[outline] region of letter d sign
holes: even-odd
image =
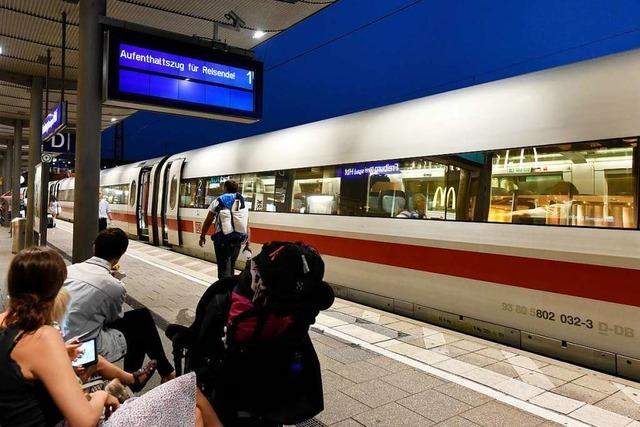
[[[51,142],[51,147],[55,149],[63,149],[63,151],[66,151],[62,148],[65,147],[66,139],[64,134],[60,133],[59,133],[55,135],[54,135]]]

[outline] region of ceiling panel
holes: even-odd
[[[244,49],[249,49],[330,5],[331,1],[315,0],[300,0],[293,2],[274,0],[107,0],[107,16],[117,19],[195,37],[211,40],[214,36],[214,23],[218,22],[218,38],[221,42]],[[0,45],[3,51],[0,57],[0,70],[32,76],[46,76],[46,65],[42,62],[50,49],[51,53],[50,74],[52,78],[61,78],[61,33],[62,11],[67,13],[67,25],[66,80],[76,80],[79,63],[78,41],[79,33],[79,5],[61,0],[0,0]],[[0,115],[28,115],[29,103],[29,91],[22,87],[0,81]],[[102,128],[107,128],[115,122],[111,119],[121,120],[136,111],[131,109],[103,107]],[[76,93],[68,90],[69,120],[73,126],[76,120]],[[228,28],[222,24],[231,22],[226,16],[231,10],[244,21],[238,30]],[[10,126],[0,125],[0,139],[14,132]],[[50,92],[50,106],[59,100],[59,92]],[[266,31],[265,36],[260,39],[252,38],[256,29]]]

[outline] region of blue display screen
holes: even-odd
[[[105,33],[107,46],[103,96],[106,104],[141,109],[249,123],[260,120],[262,113],[262,86],[263,64],[252,59],[250,52],[214,49],[209,45],[174,36],[165,37],[110,26]]]
[[[244,111],[254,111],[254,71],[201,60],[121,43],[119,47],[119,91],[126,93],[135,94]]]

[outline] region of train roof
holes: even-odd
[[[168,160],[185,158],[183,177],[191,177],[232,174],[356,162],[540,145],[639,135],[640,131],[640,113],[637,107],[640,91],[640,49],[628,52],[470,87],[449,92],[237,140],[173,155]]]

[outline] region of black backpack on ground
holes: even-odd
[[[194,322],[189,328],[171,324],[167,329],[167,335],[173,342],[177,373],[181,372],[183,357],[185,372],[193,371],[197,374],[199,386],[208,397],[225,425],[271,425],[300,423],[316,415],[323,410],[323,396],[319,362],[308,333],[309,326],[313,323],[319,311],[331,306],[334,299],[333,290],[322,280],[324,273],[324,263],[315,249],[301,243],[273,242],[264,245],[262,251],[252,260],[258,268],[264,284],[264,303],[254,305],[241,312],[233,301],[250,301],[252,297],[250,264],[239,276],[219,280],[207,289],[199,301]],[[284,331],[273,337],[273,331],[284,324],[288,325]],[[240,331],[244,332],[242,341]]]

